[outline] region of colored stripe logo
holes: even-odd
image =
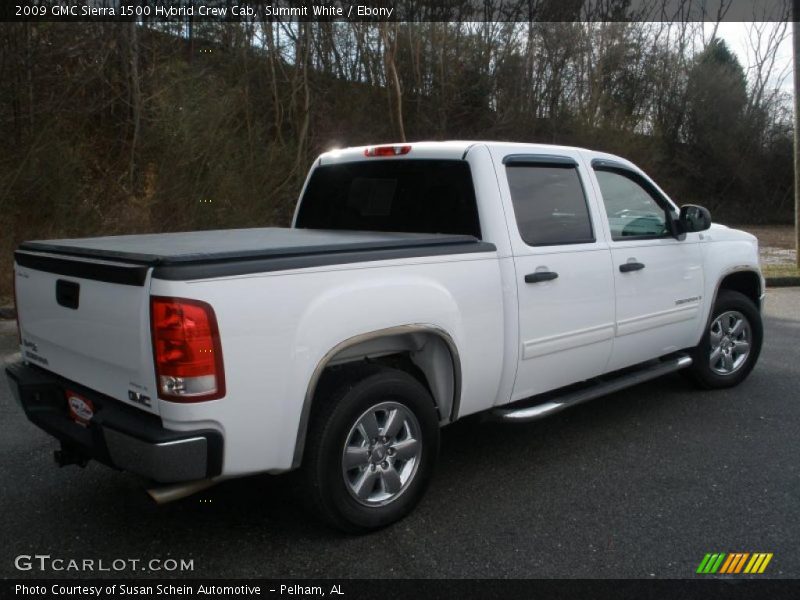
[[[697,569],[696,573],[701,574],[763,574],[767,566],[773,557],[773,553],[707,553],[704,557]]]

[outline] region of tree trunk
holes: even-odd
[[[139,52],[136,20],[132,20],[129,25],[129,52],[130,98],[132,125],[132,133],[129,163],[129,183],[132,192],[135,186],[136,166],[136,157],[141,125],[141,104],[142,102],[139,70],[138,66],[139,60]]]
[[[800,0],[793,0],[793,37],[794,59],[794,145],[795,221],[796,263],[800,269],[800,22]]]
[[[302,23],[301,28],[302,41],[297,44],[297,55],[300,56],[302,83],[302,108],[301,113],[302,117],[298,134],[297,151],[294,169],[295,174],[304,166],[307,147],[310,119],[310,92],[308,75],[309,63],[310,35],[311,35],[309,23]]]
[[[394,118],[396,122],[398,130],[400,142],[405,142],[406,138],[403,121],[402,102],[402,91],[399,78],[396,67],[395,56],[397,45],[397,24],[395,24],[395,34],[394,41],[391,41],[387,29],[387,23],[381,23],[381,32],[384,43],[384,55],[387,71],[387,86],[390,80],[394,91]]]
[[[35,27],[33,24],[25,23],[26,45],[25,63],[26,67],[26,80],[28,99],[28,116],[30,133],[32,135],[34,124],[34,97],[33,74],[33,28]]]
[[[278,75],[276,67],[276,62],[280,60],[277,49],[274,36],[275,32],[272,21],[266,21],[266,30],[268,61],[270,72],[270,77],[273,106],[273,122],[277,142],[282,146],[284,145],[282,130],[283,124],[283,109],[278,87]]]

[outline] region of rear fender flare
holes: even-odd
[[[457,419],[461,394],[461,384],[462,376],[460,356],[455,342],[452,336],[443,328],[432,324],[417,323],[396,326],[360,334],[351,337],[339,343],[329,350],[317,364],[309,381],[303,402],[298,429],[292,463],[292,468],[297,468],[301,464],[312,406],[320,379],[325,370],[336,356],[350,348],[371,341],[392,336],[420,334],[433,335],[444,342],[449,352],[452,363],[453,381],[453,396],[448,405],[444,407],[443,423],[448,423]]]

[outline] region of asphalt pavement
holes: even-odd
[[[765,344],[759,364],[743,385],[728,391],[700,392],[677,374],[590,402],[537,423],[521,425],[486,424],[472,417],[444,429],[438,472],[426,497],[411,516],[386,530],[363,537],[342,536],[302,511],[285,477],[261,476],[227,482],[186,500],[163,506],[153,504],[135,477],[96,464],[58,469],[51,458],[56,443],[26,420],[2,381],[0,387],[0,572],[1,577],[92,576],[92,572],[17,571],[14,558],[21,555],[49,555],[53,558],[102,560],[107,569],[116,558],[193,560],[193,570],[170,575],[192,577],[365,577],[609,577],[670,578],[691,577],[707,552],[769,552],[775,555],[763,576],[800,578],[800,287],[768,291]],[[0,361],[11,361],[17,345],[13,321],[0,322]],[[162,577],[168,573],[137,569],[93,574],[110,576]]]

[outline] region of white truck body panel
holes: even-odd
[[[648,267],[633,277],[614,268],[614,281],[616,289],[617,330],[613,352],[608,366],[609,370],[616,370],[641,362],[641,356],[661,356],[696,344],[698,331],[704,322],[699,309],[703,290],[703,272],[699,244],[688,235],[686,240],[650,240],[645,244],[638,242],[613,242],[611,251],[613,264],[617,266],[629,262],[642,262]]]
[[[468,255],[413,260],[412,264],[392,261],[318,269],[229,278],[188,283],[153,280],[152,294],[204,299],[212,305],[228,307],[218,313],[229,390],[225,399],[195,404],[161,403],[161,417],[168,428],[189,430],[209,424],[224,431],[226,439],[258,440],[258,452],[249,444],[233,444],[226,448],[224,470],[229,476],[264,470],[281,471],[291,467],[303,401],[313,372],[326,353],[342,341],[364,333],[410,324],[424,324],[439,327],[450,333],[459,348],[463,378],[460,415],[481,411],[499,387],[503,356],[502,290],[497,259],[492,256],[476,260]]]
[[[17,265],[15,289],[25,341],[21,350],[26,359],[50,371],[123,402],[157,414],[158,408],[149,325],[149,284],[140,287],[92,280],[74,276],[66,277]],[[57,305],[54,289],[59,278],[79,282],[82,289],[80,310],[73,310]],[[131,401],[129,391],[135,391],[150,399],[150,403]]]

